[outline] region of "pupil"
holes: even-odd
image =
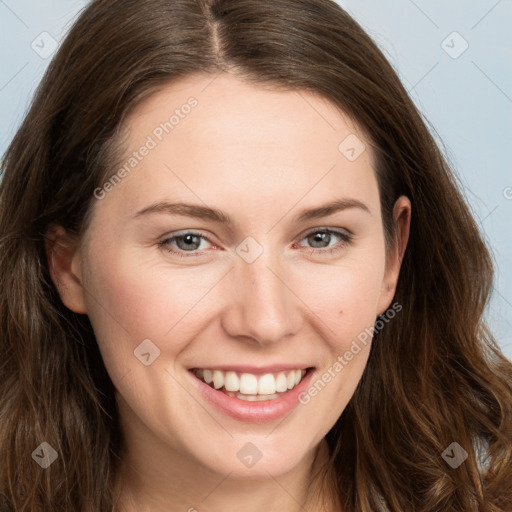
[[[184,241],[184,247],[180,247],[180,249],[187,248],[191,249],[192,245],[194,245],[198,244],[198,237],[195,235],[186,235],[177,239],[178,245],[181,245],[179,241]],[[197,246],[192,248],[197,249]]]
[[[324,247],[328,245],[329,241],[330,234],[328,233],[315,233],[313,236],[313,241],[314,243],[319,242],[328,242],[323,245],[320,247]]]

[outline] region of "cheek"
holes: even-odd
[[[313,273],[310,268],[299,269],[294,277],[294,289],[310,310],[328,327],[329,339],[335,339],[339,345],[350,336],[356,336],[362,330],[372,325],[376,319],[384,272],[384,259],[377,257],[379,250],[359,253],[357,257],[347,259],[338,265],[317,265]]]
[[[317,324],[322,330],[323,345],[326,349],[320,365],[309,386],[299,399],[309,413],[311,417],[317,417],[319,421],[311,426],[312,430],[333,426],[351,399],[360,381],[367,363],[372,341],[372,330],[376,316],[376,304],[380,289],[379,272],[364,271],[356,272],[354,267],[325,272],[326,282],[330,284],[325,287],[324,293],[307,297],[311,304],[316,306],[314,310],[319,320]]]
[[[178,353],[184,346],[198,324],[198,317],[204,316],[208,301],[204,300],[209,291],[222,276],[222,274],[202,271],[198,269],[172,268],[165,260],[152,257],[146,261],[139,251],[117,253],[112,250],[106,249],[95,253],[88,268],[87,275],[87,301],[88,313],[104,358],[109,361],[115,361],[116,367],[120,364],[133,364],[133,350],[145,339],[151,339],[159,349],[172,356]],[[179,331],[179,336],[173,335]]]
[[[94,330],[95,335],[106,366],[113,380],[123,375],[137,361],[134,356],[134,350],[145,339],[155,340],[160,334],[162,328],[158,329],[155,320],[160,312],[157,307],[162,301],[158,295],[159,289],[152,287],[151,280],[147,280],[141,264],[138,268],[128,264],[124,255],[119,253],[112,247],[98,247],[91,244],[84,274],[88,315]]]

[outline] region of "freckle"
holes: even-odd
[[[340,309],[339,314],[342,314],[343,312],[343,310],[341,310]]]

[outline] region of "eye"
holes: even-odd
[[[311,254],[322,254],[320,255],[332,254],[341,250],[351,243],[353,235],[347,232],[325,228],[316,228],[305,235],[303,239],[311,244]],[[186,231],[166,238],[157,244],[168,252],[181,257],[187,257],[200,256],[206,248],[201,248],[202,241],[212,244],[209,238],[201,232]],[[331,245],[331,242],[335,242],[338,237],[338,242]],[[299,247],[305,247],[305,246],[299,243]]]
[[[169,237],[158,243],[159,246],[171,253],[182,257],[185,256],[197,256],[202,242],[204,240],[211,244],[211,241],[200,232],[194,232],[189,231],[174,235]],[[178,250],[174,249],[176,246]]]
[[[345,231],[334,230],[327,228],[316,228],[308,232],[303,239],[304,240],[311,244],[311,254],[332,254],[341,250],[351,243],[353,235]],[[336,237],[340,240],[336,243],[330,245],[332,241],[336,242]],[[302,245],[298,245],[301,247],[306,247]]]

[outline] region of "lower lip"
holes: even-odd
[[[279,419],[290,413],[299,403],[299,395],[307,389],[313,373],[313,369],[309,369],[299,384],[279,397],[272,400],[268,400],[253,402],[243,400],[231,397],[222,392],[215,389],[198,378],[190,371],[188,372],[198,390],[205,400],[213,405],[224,414],[241,421],[253,423],[263,423]]]

